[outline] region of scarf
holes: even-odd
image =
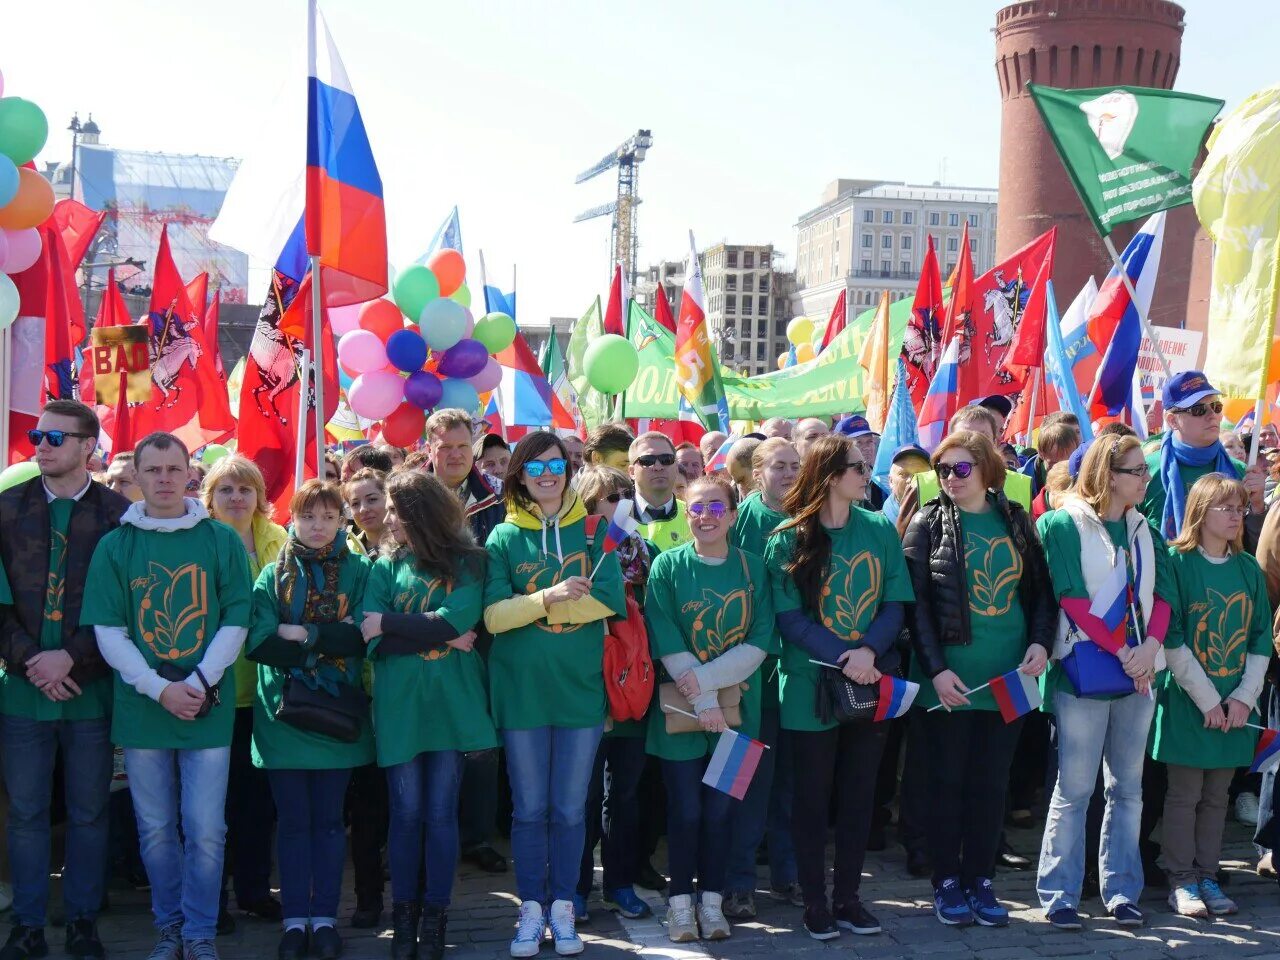
[[[345,530],[340,530],[332,542],[319,548],[309,548],[298,539],[293,529],[276,562],[276,593],[281,622],[297,624],[338,623],[346,613],[340,602],[339,578],[348,550]],[[295,668],[290,673],[311,688],[323,687],[333,695],[338,694],[333,682],[338,678],[315,671],[305,671]],[[345,678],[346,664],[340,659],[321,658],[320,668],[331,666]]]
[[[625,582],[633,588],[641,589],[645,586],[649,574],[650,558],[648,549],[642,537],[633,533],[620,542],[616,550]]]
[[[1165,501],[1161,524],[1161,530],[1166,539],[1173,539],[1181,532],[1186,502],[1186,490],[1181,478],[1181,467],[1200,468],[1213,465],[1215,471],[1233,479],[1238,477],[1234,464],[1219,441],[1208,447],[1193,447],[1179,440],[1171,429],[1165,436],[1161,448],[1159,472],[1165,493]]]

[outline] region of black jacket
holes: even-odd
[[[903,546],[916,600],[909,619],[915,653],[923,673],[931,678],[947,669],[944,647],[971,643],[970,613],[962,534],[959,525],[958,508],[943,494],[923,506],[908,526]],[[989,494],[990,503],[1002,516],[1024,567],[1018,590],[1027,623],[1027,640],[1052,652],[1057,620],[1057,608],[1042,547],[1025,509],[1000,494]]]

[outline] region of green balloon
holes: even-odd
[[[509,347],[514,341],[517,331],[515,321],[507,314],[495,312],[485,315],[475,322],[472,338],[483,344],[490,354],[495,354]]]
[[[0,472],[0,491],[6,490],[39,476],[40,472],[37,464],[31,461],[25,461],[20,463],[14,464]]]
[[[454,300],[466,308],[470,308],[472,301],[471,291],[464,283],[455,292],[450,295],[450,299]]]
[[[201,455],[201,461],[205,466],[210,466],[219,460],[229,455],[231,451],[226,446],[216,443],[206,445]]]
[[[396,278],[393,290],[394,300],[402,312],[412,323],[417,324],[421,313],[426,304],[440,296],[439,284],[433,272],[423,265],[414,265],[401,272]]]
[[[626,338],[612,334],[605,334],[590,344],[585,352],[584,365],[587,378],[592,387],[604,394],[619,394],[628,388],[638,375],[639,357],[635,346]]]
[[[17,97],[0,97],[0,151],[17,165],[22,165],[34,159],[44,146],[48,135],[48,123],[43,111],[33,102]]]

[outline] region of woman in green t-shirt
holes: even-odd
[[[376,559],[380,547],[387,537],[386,522],[386,474],[381,471],[366,467],[356,472],[341,486],[353,523],[352,535],[366,555]]]
[[[343,803],[352,768],[371,762],[375,749],[361,682],[365,644],[355,620],[359,618],[370,562],[348,549],[341,494],[336,486],[312,479],[300,486],[289,505],[293,520],[290,537],[277,560],[263,568],[254,587],[254,616],[247,644],[249,658],[259,664],[253,740],[256,765],[266,768],[279,817],[277,840],[284,932],[277,955],[284,960],[307,955],[307,922],[312,926],[310,948],[313,956],[338,957],[342,944],[335,925],[345,856]],[[365,713],[349,737],[320,732],[314,723],[286,710],[294,695],[330,695],[345,706]],[[339,713],[337,706],[320,712]]]
[[[1252,763],[1258,732],[1246,726],[1264,685],[1271,649],[1271,613],[1264,576],[1256,560],[1243,550],[1244,518],[1249,514],[1249,495],[1241,481],[1213,472],[1196,481],[1188,493],[1181,534],[1170,543],[1170,564],[1177,587],[1166,650],[1169,668],[1157,681],[1158,694],[1150,756],[1167,764],[1168,786],[1163,811],[1162,856],[1170,878],[1169,905],[1180,915],[1196,917],[1237,913],[1237,904],[1224,894],[1216,880],[1230,784],[1237,769]]]
[[[930,794],[937,801],[926,823],[932,859],[935,915],[944,925],[1008,926],[1009,914],[997,899],[991,883],[1002,832],[1010,768],[1022,726],[1022,716],[1006,724],[990,691],[968,692],[1014,669],[1032,678],[1045,671],[1057,617],[1043,552],[1026,510],[1003,495],[1006,465],[987,436],[964,430],[952,433],[935,449],[931,463],[940,480],[940,493],[912,518],[903,543],[916,599],[911,620],[913,648],[912,678],[922,685],[915,705],[928,708],[941,703],[946,712],[926,713],[922,718]]]
[[[393,957],[413,957],[417,941],[433,960],[439,960],[445,947],[446,915],[459,856],[458,800],[465,752],[495,748],[497,739],[489,712],[484,663],[474,647],[481,610],[486,552],[475,544],[466,526],[460,500],[436,478],[413,470],[393,473],[387,484],[386,530],[396,548],[375,562],[365,597],[363,630],[374,666],[374,726],[379,766],[385,767],[390,799],[389,862],[393,899]],[[426,862],[426,889],[420,894],[420,866]]]

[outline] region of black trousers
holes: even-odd
[[[906,729],[899,813],[898,832],[900,840],[908,852],[919,851],[927,848],[926,828],[931,807],[928,777],[928,746],[924,720],[925,713],[921,710],[912,710],[902,719],[906,721]]]
[[[269,885],[272,863],[273,835],[276,812],[266,770],[253,766],[251,754],[253,707],[238,707],[235,711],[233,739],[231,746],[225,813],[227,831],[224,875],[231,878],[237,904],[242,909],[266,899],[271,894]],[[224,882],[223,903],[225,907],[226,890]]]
[[[926,823],[935,887],[947,878],[958,877],[963,887],[973,886],[978,879],[993,877],[1001,839],[1011,764],[1022,727],[1022,717],[1007,725],[998,711],[968,710],[922,714],[924,735],[928,744],[928,781],[931,804]]]
[[[873,811],[877,770],[886,740],[886,725],[867,721],[843,724],[827,731],[792,731],[795,778],[792,817],[792,829],[798,877],[807,907],[826,904],[825,857],[828,818],[833,792],[839,799],[836,809],[833,902],[838,905],[856,902]]]
[[[465,852],[490,842],[496,825],[499,794],[499,752],[497,748],[472,752],[465,755],[459,806],[460,848]]]
[[[357,909],[381,908],[383,902],[384,872],[381,851],[386,842],[389,824],[389,805],[385,770],[380,769],[375,763],[353,769],[346,795],[346,813],[350,829],[350,841]]]

